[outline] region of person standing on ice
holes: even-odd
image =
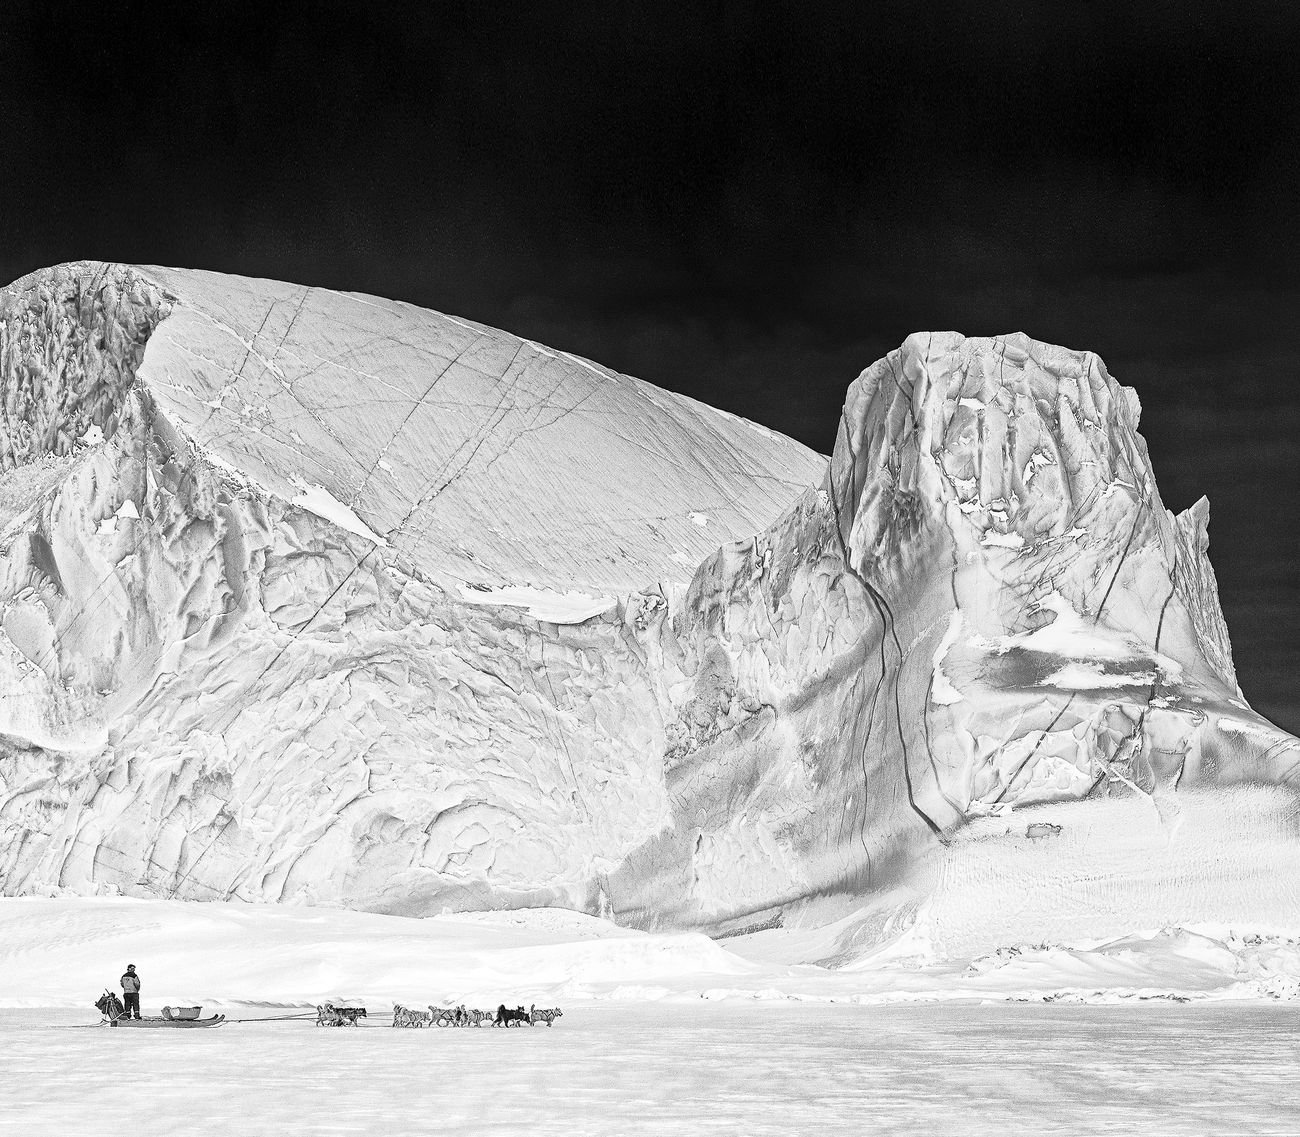
[[[133,1015],[135,1019],[141,1019],[140,1006],[140,996],[141,982],[136,972],[134,964],[128,964],[125,972],[122,976],[120,981],[124,994],[125,1009],[122,1017],[129,1017]]]

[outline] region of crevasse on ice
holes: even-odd
[[[6,894],[59,891],[332,903],[403,914],[500,905],[565,904],[644,925],[745,926],[820,896],[894,889],[925,852],[991,811],[1082,798],[1149,799],[1161,825],[1177,821],[1180,788],[1237,782],[1295,785],[1300,744],[1250,712],[1237,687],[1207,548],[1205,502],[1174,519],[1162,506],[1137,426],[1138,400],[1093,357],[1014,336],[915,335],[851,385],[831,463],[786,438],[648,384],[480,325],[382,300],[202,273],[77,263],[34,274],[0,293],[1,394],[0,881]]]

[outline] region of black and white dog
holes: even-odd
[[[512,1010],[502,1004],[498,1008],[497,1014],[492,1025],[509,1027],[513,1022],[521,1025],[526,1022],[531,1024],[530,1014],[521,1006]]]

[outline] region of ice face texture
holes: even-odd
[[[6,894],[57,892],[325,903],[410,915],[473,907],[562,904],[645,926],[739,927],[829,895],[865,896],[894,890],[929,853],[990,814],[1085,798],[1149,801],[1154,825],[1176,828],[1185,794],[1198,785],[1298,785],[1300,744],[1252,713],[1238,692],[1208,549],[1205,502],[1175,518],[1163,509],[1137,427],[1138,401],[1093,357],[1014,336],[915,335],[851,385],[832,461],[744,420],[503,332],[391,301],[206,273],[79,263],[37,273],[0,292],[0,525],[0,881]]]

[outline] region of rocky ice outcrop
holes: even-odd
[[[852,384],[831,463],[785,437],[597,365],[466,321],[383,300],[201,273],[82,264],[35,273],[1,294],[0,552],[0,885],[7,894],[52,891],[323,902],[411,914],[500,905],[562,903],[645,925],[744,926],[826,894],[860,895],[894,888],[917,858],[978,819],[1043,802],[1115,796],[1150,800],[1159,825],[1178,825],[1180,789],[1238,781],[1296,787],[1300,744],[1250,712],[1237,687],[1207,548],[1204,502],[1175,519],[1162,507],[1137,426],[1137,399],[1093,357],[1013,337],[914,336]]]

